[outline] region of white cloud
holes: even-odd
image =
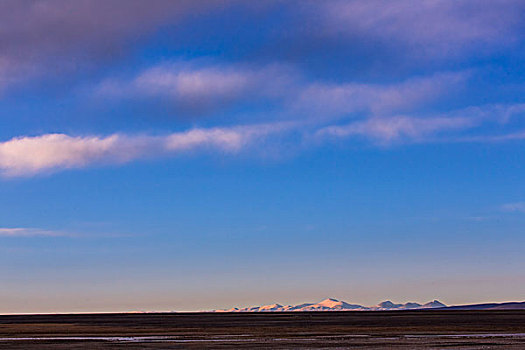
[[[63,232],[57,231],[46,230],[33,228],[5,228],[0,227],[0,237],[26,237],[43,236],[52,237],[69,236],[69,234]]]
[[[188,151],[207,149],[211,151],[232,152],[238,152],[253,142],[283,131],[290,129],[294,124],[279,123],[245,126],[240,126],[228,128],[194,129],[162,136],[136,136],[117,134],[103,137],[99,136],[71,136],[63,134],[49,134],[33,137],[27,136],[19,137],[0,143],[0,171],[5,176],[26,176],[55,170],[75,168],[82,168],[93,164],[106,163],[124,163],[132,160],[164,154],[177,153]]]
[[[78,168],[97,161],[105,161],[124,162],[134,158],[144,151],[144,146],[149,146],[150,142],[147,138],[139,137],[131,139],[117,134],[105,137],[90,136],[86,137],[75,137],[62,134],[47,134],[34,137],[27,136],[14,138],[0,144],[0,168],[4,175],[12,176],[35,173],[56,168]]]
[[[0,174],[7,177],[27,176],[67,169],[80,168],[101,164],[120,164],[139,159],[200,151],[226,153],[236,153],[249,150],[266,151],[282,145],[283,136],[301,143],[310,140],[312,135],[318,141],[341,138],[364,137],[383,145],[401,142],[487,142],[512,140],[525,138],[525,132],[499,135],[491,134],[487,126],[496,123],[503,125],[510,123],[519,115],[525,114],[525,105],[492,105],[468,108],[443,114],[417,117],[413,115],[375,116],[365,118],[341,125],[328,125],[322,121],[313,122],[308,120],[225,127],[205,128],[196,128],[160,136],[115,134],[104,136],[74,136],[63,134],[46,134],[38,136],[20,136],[0,143]],[[477,129],[475,134],[468,135],[463,132]],[[477,128],[484,128],[486,134],[480,134]],[[292,133],[301,138],[291,137]]]
[[[293,123],[277,123],[273,124],[264,124],[249,126],[241,126],[229,128],[194,129],[181,133],[175,133],[170,135],[165,138],[167,151],[182,151],[192,149],[199,147],[211,147],[215,149],[219,149],[224,151],[235,152],[239,151],[249,143],[272,134],[293,128],[297,125]]]

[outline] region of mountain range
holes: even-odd
[[[306,303],[295,305],[287,305],[273,304],[261,306],[238,308],[219,310],[213,310],[213,312],[290,312],[313,311],[384,311],[407,310],[437,309],[442,310],[525,310],[525,302],[490,303],[462,305],[448,306],[437,300],[434,300],[424,304],[420,304],[415,302],[400,303],[398,304],[391,301],[385,301],[373,306],[364,306],[357,304],[353,304],[331,298],[328,298],[318,303]]]
[[[287,305],[273,304],[261,306],[238,308],[219,310],[214,310],[214,312],[274,312],[297,311],[376,311],[399,310],[412,310],[421,309],[446,308],[447,306],[437,300],[434,300],[424,304],[409,302],[402,304],[397,304],[390,301],[385,301],[373,306],[365,306],[357,304],[352,304],[332,298],[328,298],[317,303],[307,303],[296,305]]]

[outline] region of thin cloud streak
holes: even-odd
[[[147,157],[200,150],[207,150],[215,152],[235,153],[241,151],[255,141],[261,141],[267,137],[293,128],[295,124],[277,123],[260,125],[240,126],[228,128],[193,129],[183,132],[174,133],[164,136],[136,136],[117,134],[106,136],[71,136],[64,134],[48,134],[32,137],[19,137],[0,143],[0,171],[3,176],[10,177],[34,175],[40,173],[66,169],[83,168],[93,164],[120,164]]]
[[[309,113],[316,114],[318,118],[323,119],[346,116],[350,113],[365,113],[375,115],[389,113],[394,113],[401,110],[410,110],[429,102],[434,101],[461,88],[463,84],[469,76],[469,72],[446,72],[424,77],[412,78],[401,82],[388,84],[362,84],[356,83],[334,84],[323,84],[315,83],[305,87],[300,93],[297,99],[293,104],[294,109]]]
[[[64,232],[58,231],[46,230],[34,228],[12,228],[0,227],[0,237],[33,237],[37,236],[50,237],[63,237],[72,236],[72,235]]]
[[[341,125],[327,125],[322,121],[313,122],[307,119],[294,121],[209,128],[196,128],[160,136],[115,134],[104,136],[74,136],[63,134],[46,134],[38,136],[22,136],[0,143],[0,174],[6,177],[28,176],[68,169],[83,168],[94,165],[113,164],[122,164],[141,159],[199,152],[207,152],[227,154],[236,154],[249,151],[255,152],[263,150],[272,143],[270,148],[280,147],[280,141],[294,139],[291,134],[299,133],[300,139],[296,140],[308,147],[326,141],[341,139],[363,138],[383,146],[399,143],[506,141],[525,138],[525,132],[505,135],[456,136],[456,139],[450,137],[450,133],[465,132],[493,124],[505,125],[525,112],[525,104],[514,105],[493,105],[472,107],[439,115],[429,116],[400,115],[379,117],[372,116]]]
[[[525,130],[521,130],[521,131],[504,134],[498,135],[485,135],[473,136],[459,137],[446,140],[452,142],[464,142],[487,143],[495,143],[525,140]]]
[[[291,86],[296,84],[293,70],[289,67],[278,65],[272,65],[254,68],[229,65],[200,65],[196,62],[173,62],[159,64],[148,68],[140,72],[134,77],[130,79],[107,79],[101,82],[95,89],[96,97],[123,99],[160,99],[168,102],[186,112],[200,113],[223,109],[236,103],[245,103],[249,101],[264,98],[280,99],[286,96]]]
[[[471,71],[443,72],[430,75],[411,78],[388,84],[375,84],[354,82],[331,84],[320,82],[310,82],[291,67],[283,65],[274,65],[244,68],[231,65],[200,65],[192,61],[179,63],[165,63],[150,67],[129,80],[117,79],[105,79],[94,90],[97,97],[128,100],[155,99],[166,100],[185,111],[200,111],[211,112],[238,104],[244,104],[256,101],[272,101],[280,104],[280,112],[290,115],[299,115],[303,118],[316,119],[324,121],[346,117],[352,113],[361,113],[373,115],[413,110],[427,103],[436,101],[445,96],[461,90],[470,76]]]
[[[397,117],[379,118],[373,118],[363,121],[356,122],[342,126],[332,126],[323,128],[317,132],[317,137],[335,137],[339,138],[353,136],[364,136],[372,139],[380,143],[389,143],[400,140],[411,141],[424,141],[425,137],[439,132],[451,130],[459,130],[468,128],[474,125],[474,121],[467,118],[418,118],[402,116]]]
[[[525,202],[516,202],[514,203],[509,203],[502,206],[502,210],[504,211],[511,212],[516,212],[525,213]]]
[[[350,38],[363,36],[371,38],[377,38],[413,49],[411,54],[439,56],[456,56],[480,47],[488,49],[512,44],[519,40],[523,25],[522,16],[525,6],[520,0],[491,1],[468,0],[460,1],[436,0],[425,0],[416,2],[409,0],[392,1],[384,0],[368,1],[336,0],[321,2],[306,2],[305,8],[309,14],[318,13],[324,34],[330,36],[345,35]]]
[[[353,136],[361,136],[372,140],[380,144],[389,144],[393,142],[435,142],[440,140],[444,142],[484,142],[507,141],[525,138],[525,132],[521,132],[504,135],[487,135],[447,137],[436,139],[437,134],[454,131],[464,131],[492,124],[504,125],[511,122],[515,117],[525,113],[525,104],[516,104],[512,105],[491,105],[471,107],[447,113],[425,117],[418,117],[409,115],[374,117],[349,123],[345,125],[333,125],[320,128],[314,135],[319,139],[347,138]]]

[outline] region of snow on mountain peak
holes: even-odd
[[[283,308],[283,306],[279,304],[272,304],[268,305],[262,306],[257,309],[260,311],[278,311],[278,310]]]
[[[378,310],[397,310],[420,309],[424,309],[446,307],[446,305],[436,300],[434,300],[423,305],[417,303],[409,302],[402,304],[396,304],[389,300],[382,302],[375,306],[371,307],[367,307],[356,304],[352,304],[332,298],[327,298],[317,303],[305,303],[293,306],[291,305],[283,306],[277,303],[268,305],[252,307],[238,308],[234,308],[226,310],[216,310],[216,312],[269,312],[298,311],[355,311]]]
[[[392,302],[388,300],[383,302],[382,302],[377,305],[378,309],[379,308],[387,309],[398,308],[402,306],[402,304],[395,304]]]
[[[421,307],[422,305],[418,303],[412,302],[408,302],[403,305],[404,310],[405,309],[416,309]]]
[[[340,306],[344,303],[336,299],[331,298],[327,298],[315,305],[318,305],[333,308],[331,307]]]
[[[446,305],[437,300],[433,300],[433,301],[427,303],[421,306],[421,308],[435,308],[446,307]]]

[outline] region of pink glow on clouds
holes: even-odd
[[[395,141],[403,140],[423,141],[422,138],[442,131],[459,130],[469,128],[476,124],[475,120],[468,118],[418,118],[402,116],[379,118],[373,118],[363,121],[356,122],[341,126],[332,126],[326,127],[318,131],[317,135],[321,137],[329,136],[334,137],[364,136],[375,140],[381,143],[389,143]]]
[[[312,145],[318,141],[311,143],[312,137],[317,140],[363,137],[384,145],[396,142],[434,142],[439,140],[438,136],[446,137],[448,132],[473,129],[486,123],[504,124],[524,112],[525,106],[519,105],[490,105],[482,107],[472,107],[440,115],[421,117],[410,115],[384,116],[375,116],[340,125],[328,125],[306,121],[281,122],[235,126],[219,128],[195,128],[162,136],[113,134],[108,136],[72,136],[64,134],[49,134],[17,137],[0,143],[0,173],[6,177],[26,176],[66,169],[81,168],[97,164],[120,164],[139,159],[198,151],[226,153],[236,153],[264,149],[267,145],[267,141],[277,136],[298,132],[302,139],[301,143]],[[525,132],[520,131],[501,135],[463,136],[454,141],[460,142],[501,141],[525,138]],[[279,141],[271,144],[279,149]]]
[[[206,149],[214,151],[231,152],[238,152],[253,142],[283,131],[290,129],[291,125],[277,123],[264,125],[242,126],[227,128],[193,129],[183,132],[174,133],[164,136],[137,136],[116,134],[104,137],[98,136],[71,136],[63,134],[48,134],[32,137],[28,136],[14,138],[0,144],[0,168],[3,175],[8,177],[33,175],[39,173],[62,169],[81,168],[94,164],[107,163],[117,164],[124,163],[137,159],[165,154]]]

